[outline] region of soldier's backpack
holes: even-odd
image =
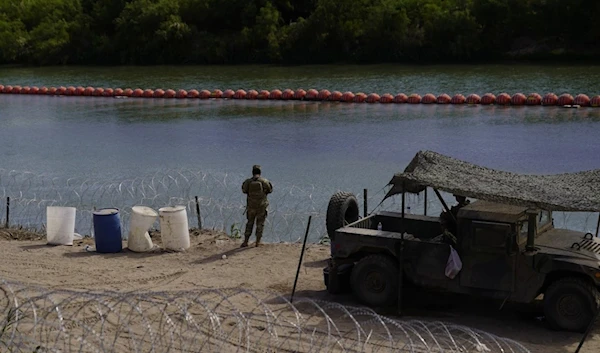
[[[263,183],[259,180],[257,178],[253,178],[251,182],[249,184],[248,195],[253,199],[261,199],[264,195],[263,187]]]

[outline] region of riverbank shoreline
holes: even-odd
[[[98,254],[93,251],[94,239],[88,237],[74,241],[73,246],[48,246],[42,234],[22,232],[20,239],[37,239],[33,240],[8,240],[7,229],[0,229],[0,279],[46,288],[50,290],[68,290],[98,292],[177,292],[207,289],[239,288],[243,290],[269,291],[288,298],[291,293],[302,245],[298,243],[268,243],[258,248],[253,247],[253,237],[248,248],[240,248],[241,239],[233,239],[220,232],[209,230],[191,230],[191,248],[183,252],[167,252],[160,249],[146,253],[135,253],[126,249],[119,253],[111,254]],[[449,296],[439,293],[407,292],[403,317],[399,317],[392,313],[380,313],[396,319],[411,320],[442,321],[466,326],[518,341],[534,352],[556,353],[573,351],[581,338],[581,334],[551,331],[539,317],[538,305],[519,307],[508,304],[500,312],[497,305],[487,300]],[[323,280],[323,269],[329,256],[329,246],[308,243],[300,273],[295,297],[329,301],[354,306],[360,306],[351,295],[332,296],[327,293]],[[592,334],[581,352],[594,352],[600,349],[600,337]],[[160,244],[160,236],[153,234],[154,244]]]

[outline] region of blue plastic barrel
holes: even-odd
[[[93,217],[94,235],[96,247],[96,252],[101,253],[116,253],[122,251],[122,237],[119,210],[115,208],[106,208],[93,212]]]

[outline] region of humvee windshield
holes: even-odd
[[[551,219],[550,212],[545,210],[542,210],[538,218],[538,222],[537,227],[538,229],[543,227],[547,225],[547,224],[551,222]],[[526,242],[528,229],[528,221],[526,220],[524,221],[519,222],[519,243],[524,242]]]

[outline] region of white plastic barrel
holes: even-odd
[[[190,247],[190,241],[188,223],[187,212],[185,206],[175,206],[173,207],[164,207],[159,209],[159,216],[162,242],[165,249],[176,251],[184,251]]]
[[[50,245],[73,245],[74,232],[76,215],[76,207],[47,206],[47,224],[46,228],[47,236],[47,243]]]
[[[130,226],[128,236],[128,247],[131,251],[138,252],[145,252],[151,250],[154,246],[148,232],[149,228],[153,225],[158,215],[158,213],[152,208],[144,206],[133,206],[130,221]]]

